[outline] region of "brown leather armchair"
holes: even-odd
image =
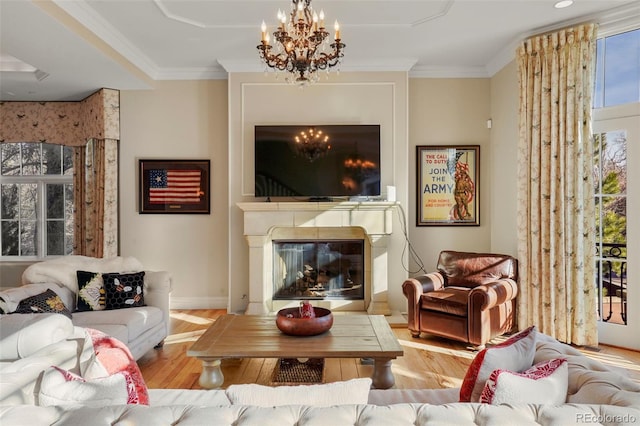
[[[413,337],[418,337],[423,332],[470,343],[481,350],[490,339],[512,330],[515,324],[515,299],[518,293],[517,280],[517,260],[509,255],[448,251],[442,251],[438,258],[437,271],[406,280],[403,284],[403,292],[408,300],[408,327]]]

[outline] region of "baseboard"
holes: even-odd
[[[170,309],[227,309],[228,303],[228,297],[177,297],[171,296],[170,303]]]

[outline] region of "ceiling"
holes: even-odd
[[[152,89],[155,81],[226,78],[228,72],[262,71],[256,47],[260,40],[260,23],[264,19],[273,31],[278,9],[289,9],[290,2],[285,0],[0,0],[0,101],[80,100],[102,87],[124,90]],[[554,0],[313,0],[312,7],[324,10],[332,33],[333,21],[338,18],[346,49],[341,71],[408,71],[411,76],[434,77],[489,77],[513,59],[516,46],[524,37],[590,19],[613,21],[627,19],[640,20],[640,2],[625,0],[577,0],[568,8],[554,9]],[[11,56],[35,67],[29,72],[5,71],[17,67]]]

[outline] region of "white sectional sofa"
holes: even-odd
[[[73,255],[35,263],[26,268],[22,276],[22,286],[13,288],[0,292],[3,307],[8,312],[12,312],[22,299],[39,294],[48,289],[53,290],[61,299],[72,314],[73,325],[96,329],[125,343],[136,360],[152,348],[161,344],[168,334],[170,321],[169,309],[171,286],[171,275],[165,271],[145,271],[142,264],[136,259],[132,257],[97,258]],[[143,288],[144,306],[122,309],[78,312],[76,308],[78,293],[77,271],[87,271],[99,273],[127,273],[144,272],[144,283]]]
[[[636,425],[640,423],[640,385],[599,362],[584,356],[576,349],[540,334],[533,341],[535,351],[534,363],[557,358],[566,358],[568,383],[565,403],[555,404],[515,403],[503,405],[496,405],[474,402],[459,402],[460,389],[369,390],[370,378],[320,385],[272,388],[255,385],[233,385],[224,390],[149,389],[149,405],[123,405],[89,406],[85,404],[59,406],[36,406],[37,398],[31,403],[16,403],[11,400],[0,401],[0,422],[3,426],[24,425],[232,425],[280,426],[343,425],[381,425],[385,426],[406,425],[571,425],[597,424],[614,425]]]

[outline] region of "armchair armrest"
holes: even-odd
[[[470,292],[470,309],[469,307],[470,312],[482,311],[490,309],[516,297],[518,292],[517,283],[512,279],[505,278],[497,281],[477,286]]]
[[[147,305],[158,307],[163,311],[163,315],[167,328],[167,333],[169,332],[170,316],[170,293],[172,289],[172,276],[166,271],[145,271],[144,282],[144,300]]]
[[[408,308],[407,312],[408,318],[408,327],[411,332],[415,334],[420,332],[420,326],[419,315],[421,294],[440,289],[444,287],[444,278],[442,274],[438,272],[434,272],[405,280],[402,286],[403,292],[408,301]]]
[[[513,299],[518,295],[518,289],[516,281],[508,278],[504,278],[497,281],[477,286],[470,291],[468,306],[468,339],[471,344],[478,345],[479,349],[484,347],[484,345],[491,337],[491,327],[484,326],[489,320],[489,310],[497,306],[500,313],[493,317],[495,320],[501,323],[495,327],[505,328],[506,327],[511,328],[513,326],[511,308],[506,305],[502,307],[500,306]],[[501,317],[505,322],[503,325]]]

